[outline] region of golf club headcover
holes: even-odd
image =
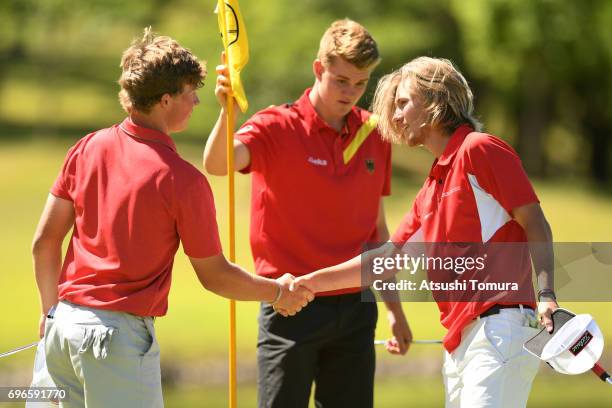
[[[552,313],[553,331],[549,334],[546,329],[542,329],[537,335],[525,342],[524,347],[527,351],[544,361],[556,371],[565,374],[580,374],[589,370],[597,363],[603,351],[603,336],[599,328],[590,315],[586,314],[576,315],[564,309],[559,308]]]

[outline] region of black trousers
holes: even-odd
[[[315,405],[319,408],[348,407],[355,408],[372,408],[375,365],[374,336],[378,315],[376,302],[361,302],[361,293],[317,298],[295,316],[286,318],[278,314],[268,304],[262,304],[259,317],[258,354],[258,408],[307,408],[313,380],[315,384]]]

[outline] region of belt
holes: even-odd
[[[500,305],[498,304],[493,306],[484,312],[479,315],[478,318],[482,318],[493,315],[498,314],[499,314],[502,309],[520,309],[521,307],[518,305]],[[528,306],[523,305],[522,308],[526,309],[533,310],[533,308]]]

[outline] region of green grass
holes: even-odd
[[[540,375],[535,380],[528,404],[529,408],[562,408],[577,407],[602,408],[612,406],[612,393],[606,387],[610,388],[592,376],[585,376],[573,377],[557,375]],[[382,408],[414,407],[425,408],[438,408],[444,406],[444,389],[441,381],[411,376],[402,378],[389,378],[377,380],[375,394],[375,407]],[[209,388],[205,390],[190,389],[178,390],[165,393],[165,402],[168,407],[199,406],[214,407],[222,407],[227,406],[227,391],[223,388]],[[237,398],[239,406],[254,406],[256,399],[256,391],[254,386],[240,387]]]
[[[612,406],[612,394],[606,385],[593,376],[587,374],[579,376],[563,376],[559,374],[539,375],[534,383],[528,404],[528,408],[573,408],[577,407],[600,408],[606,408]],[[421,408],[438,408],[444,406],[444,390],[441,379],[412,376],[407,376],[400,378],[378,378],[376,382],[375,397],[375,408],[384,408],[416,407]],[[164,398],[165,406],[169,408],[190,407],[204,407],[215,408],[228,406],[228,395],[227,388],[223,386],[212,386],[210,387],[180,387],[164,390]],[[238,407],[252,407],[256,405],[256,388],[254,384],[239,385],[237,396]],[[24,404],[2,404],[1,407],[20,407]]]
[[[0,287],[4,290],[0,299],[0,352],[36,340],[39,305],[31,267],[30,242],[48,191],[56,176],[70,142],[65,140],[33,140],[26,142],[3,142],[0,146],[0,222],[2,227],[0,237]],[[224,359],[227,353],[228,301],[204,291],[200,286],[185,256],[179,251],[175,265],[168,316],[158,320],[156,324],[164,362],[177,364]],[[612,212],[612,197],[591,192],[588,188],[566,182],[562,183],[536,183],[536,188],[552,227],[557,241],[611,241],[612,234],[606,221]],[[611,393],[594,378],[573,378],[556,375],[537,378],[530,406],[545,407],[567,407],[583,404],[594,407]],[[377,407],[412,406],[426,407],[441,406],[442,391],[440,377],[425,376],[421,378],[380,378],[377,382]],[[236,196],[237,210],[237,262],[253,270],[248,244],[249,177],[237,176]],[[255,357],[257,303],[238,303],[238,361],[253,366]],[[429,303],[404,304],[415,338],[440,338],[443,334],[435,304]],[[387,218],[391,230],[397,226],[402,216],[409,208],[422,176],[418,175],[411,179],[394,179],[393,186],[394,195],[386,200]],[[168,406],[225,406],[225,387],[193,390],[179,388],[166,393]],[[576,303],[563,305],[577,312],[588,312],[594,315],[608,339],[612,339],[612,317],[609,313],[611,303]],[[225,244],[227,215],[225,178],[209,177],[215,194],[219,224]],[[413,347],[405,361],[379,353],[381,363],[404,361],[407,365],[418,359],[429,358],[439,362],[441,351],[434,347]],[[34,353],[25,352],[0,361],[0,373],[31,367]],[[199,165],[201,146],[179,144],[179,149],[192,163]],[[252,383],[240,387],[241,406],[254,406],[255,392]],[[376,337],[385,339],[389,334],[382,306]],[[410,155],[401,150],[396,156],[397,165],[411,170]],[[428,159],[417,151],[414,156],[424,163]]]

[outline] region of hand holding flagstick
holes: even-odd
[[[221,64],[216,66],[216,74],[217,72],[215,91],[215,95],[220,106],[225,110],[227,109],[227,103],[228,97],[232,98],[234,105],[234,111],[236,111],[239,106],[235,99],[233,95],[230,77],[229,69],[226,63],[226,55],[224,51],[221,54]]]

